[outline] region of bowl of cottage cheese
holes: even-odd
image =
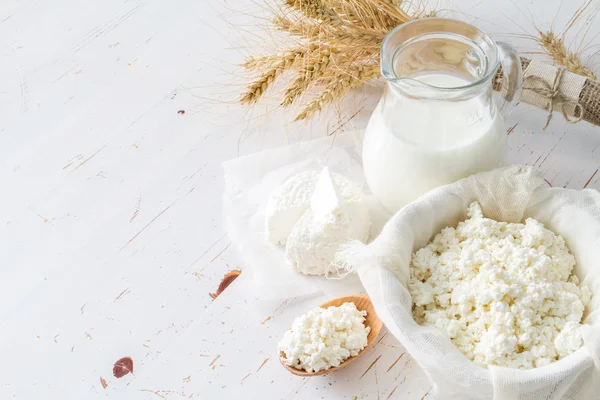
[[[472,202],[467,211],[468,218],[454,227],[446,227],[428,244],[411,255],[409,288],[413,303],[412,315],[418,324],[438,327],[463,354],[483,368],[491,365],[514,368],[527,369],[544,366],[568,356],[581,347],[583,343],[581,332],[583,314],[591,299],[591,290],[581,283],[573,271],[576,262],[562,237],[545,228],[542,223],[533,218],[527,218],[524,223],[501,222],[485,217],[479,202]]]
[[[600,295],[594,295],[600,288],[600,263],[597,256],[600,245],[600,193],[592,190],[579,191],[548,187],[539,171],[526,166],[513,166],[475,175],[427,193],[395,214],[372,243],[366,245],[355,242],[336,255],[336,262],[351,266],[358,274],[384,324],[409,352],[431,379],[435,397],[442,399],[595,399],[600,388]]]

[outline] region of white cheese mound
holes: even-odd
[[[266,223],[265,223],[267,239],[274,244],[285,244],[288,236],[291,232],[293,227],[310,206],[310,200],[314,192],[319,176],[319,171],[305,171],[292,176],[274,190],[268,200],[266,208]],[[360,185],[339,174],[332,173],[333,179],[339,190],[340,195],[344,200],[351,201],[362,201],[363,195]]]
[[[353,302],[348,302],[336,307],[330,307],[326,309],[318,307],[295,319],[291,329],[286,332],[278,347],[283,354],[280,358],[289,366],[309,372],[316,372],[339,366],[344,360],[356,355],[367,346],[367,338],[371,328],[364,325],[366,311],[359,311]]]
[[[583,312],[590,301],[591,291],[585,286],[581,286],[573,271],[575,259],[568,249],[563,238],[544,228],[543,224],[529,217],[524,224],[500,222],[483,217],[480,205],[475,201],[469,208],[469,218],[454,228],[446,227],[425,247],[413,254],[411,262],[409,288],[413,301],[413,316],[418,323],[434,325],[446,333],[462,353],[482,367],[490,365],[526,369],[544,366],[565,357],[580,348],[582,344],[580,329]]]
[[[321,173],[310,201],[310,207],[293,227],[286,244],[286,261],[301,272],[308,275],[325,275],[340,245],[351,240],[357,240],[365,242],[368,238],[371,221],[370,220],[369,208],[361,196],[355,195],[351,200],[344,200],[329,170],[325,168]]]

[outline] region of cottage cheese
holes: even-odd
[[[340,245],[351,240],[358,240],[364,243],[368,238],[371,220],[368,207],[361,196],[355,192],[352,199],[344,199],[340,189],[328,169],[324,168],[319,177],[308,209],[293,227],[286,242],[286,260],[293,267],[306,275],[325,275]]]
[[[287,180],[273,191],[267,202],[265,224],[267,239],[274,244],[285,244],[295,224],[299,221],[302,216],[310,207],[310,200],[313,195],[316,186],[319,179],[319,171],[306,171],[294,175]],[[350,202],[363,202],[363,194],[359,185],[345,177],[338,174],[332,173],[333,180],[336,185],[343,200]]]
[[[367,338],[371,327],[366,327],[364,323],[367,312],[358,310],[354,303],[348,302],[338,307],[330,307],[326,309],[318,307],[299,317],[294,320],[291,330],[287,331],[278,346],[282,354],[281,359],[289,366],[309,372],[316,372],[339,366],[344,360],[356,355],[367,346]]]
[[[573,272],[575,260],[562,237],[548,230],[538,221],[528,217],[525,224],[500,222],[483,217],[480,205],[475,201],[469,208],[469,219],[458,224],[457,228],[448,227],[436,236],[431,243],[414,254],[411,261],[409,288],[413,301],[413,316],[418,323],[434,325],[446,333],[457,347],[469,358],[483,367],[490,365],[527,369],[544,366],[569,355],[583,345],[580,330],[583,311],[590,301],[591,293],[587,287],[581,285]]]

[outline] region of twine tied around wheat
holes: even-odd
[[[551,86],[544,78],[532,75],[525,78],[524,83],[528,81],[536,82],[543,87],[531,87],[523,86],[523,90],[530,90],[546,98],[548,102],[547,108],[548,112],[546,123],[543,128],[543,131],[548,127],[553,115],[553,111],[559,106],[564,118],[568,122],[573,124],[582,121],[584,114],[584,108],[580,103],[570,99],[563,94],[560,89],[561,80],[566,68],[560,66],[557,70]],[[571,105],[574,107],[573,114],[577,117],[570,117],[567,112],[566,106]]]

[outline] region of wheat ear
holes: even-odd
[[[350,25],[337,27],[332,27],[326,24],[318,24],[308,21],[299,19],[293,20],[285,16],[277,15],[273,20],[273,24],[279,29],[283,30],[294,36],[303,37],[316,37],[321,42],[331,44],[339,47],[343,46],[350,47],[372,47],[374,51],[378,51],[382,41],[388,31],[384,29],[377,30],[373,29],[367,29]]]
[[[559,64],[565,67],[572,72],[586,77],[593,80],[597,80],[596,76],[588,67],[584,65],[576,54],[567,50],[563,40],[555,35],[552,31],[546,32],[539,31],[539,37],[540,35],[539,43],[553,60]]]
[[[292,82],[286,91],[282,102],[282,106],[289,106],[312,84],[324,73],[331,62],[334,55],[337,51],[337,49],[328,49],[326,48],[321,50],[312,62],[309,61],[306,65],[300,68],[297,78]]]
[[[285,0],[284,4],[288,7],[293,10],[299,11],[309,18],[315,19],[335,26],[344,24],[342,18],[333,10],[325,5],[323,1],[319,0]]]
[[[333,81],[325,87],[323,91],[317,95],[317,97],[307,103],[302,112],[298,114],[294,121],[304,120],[310,118],[317,112],[323,109],[329,103],[333,102],[334,100],[343,98],[348,92],[367,82],[378,74],[379,70],[378,65],[365,65],[359,64],[348,68],[338,79]]]
[[[246,91],[242,96],[240,100],[241,104],[252,104],[258,101],[275,79],[285,71],[295,66],[305,53],[313,47],[311,45],[307,48],[302,48],[290,50],[279,54],[277,57],[253,58],[248,60],[243,64],[248,68],[262,68],[266,67],[267,71],[249,85]]]

